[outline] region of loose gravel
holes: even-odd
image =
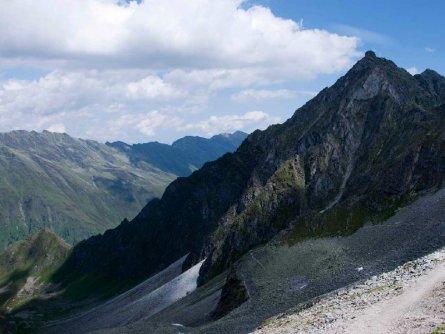
[[[270,319],[253,334],[336,333],[431,333],[445,323],[445,306],[443,302],[445,294],[445,248],[431,254],[413,261],[408,262],[392,271],[373,277],[367,280],[336,291],[322,298],[312,306],[294,313],[290,311]]]

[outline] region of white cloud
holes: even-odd
[[[274,99],[292,99],[300,95],[315,96],[316,94],[315,92],[307,91],[298,91],[286,89],[267,90],[263,89],[262,90],[254,89],[246,89],[248,90],[243,90],[238,93],[232,95],[231,99],[236,102],[247,102],[252,100],[256,101],[260,101]]]
[[[205,120],[197,123],[187,124],[181,128],[184,130],[196,130],[205,135],[212,135],[220,133],[233,132],[233,131],[242,130],[250,132],[256,129],[263,129],[272,124],[280,122],[281,118],[270,116],[269,114],[262,111],[252,111],[239,115],[232,115],[212,116]]]
[[[420,73],[418,69],[415,67],[411,67],[406,69],[411,75],[415,75]]]
[[[0,50],[5,58],[48,59],[67,62],[70,66],[123,67],[180,68],[218,68],[277,67],[281,65],[298,75],[313,76],[322,73],[331,73],[345,68],[357,54],[356,49],[358,42],[357,38],[341,36],[322,30],[303,28],[301,23],[275,16],[267,7],[253,6],[246,9],[241,6],[246,2],[241,0],[162,0],[146,0],[139,4],[132,2],[125,7],[112,0],[69,0],[65,1],[53,0],[0,1]]]
[[[154,76],[149,76],[138,81],[128,83],[126,87],[126,92],[128,97],[134,99],[156,99],[154,98],[169,99],[179,97],[184,95],[186,93],[184,91],[174,87],[172,84],[166,83],[158,77]]]
[[[117,130],[124,132],[137,132],[147,137],[153,136],[157,127],[168,121],[172,122],[174,118],[162,117],[155,112],[140,114],[142,110],[158,105],[166,100],[170,102],[186,95],[186,91],[162,80],[162,78],[144,73],[135,73],[129,72],[122,75],[121,71],[55,71],[37,80],[20,80],[12,79],[0,84],[0,131],[6,131],[11,129],[46,130],[57,132],[70,132],[77,128],[79,136],[105,140],[120,134]],[[107,118],[116,119],[115,128],[99,129],[106,122]],[[125,131],[117,126],[120,122],[129,126]],[[85,130],[92,126],[96,129],[92,131]]]
[[[211,116],[205,120],[192,123],[183,118],[156,110],[143,113],[131,113],[122,115],[115,119],[108,121],[106,128],[110,131],[119,132],[138,131],[147,137],[152,137],[163,131],[174,131],[178,133],[192,133],[198,135],[206,136],[239,130],[250,132],[258,128],[263,129],[272,124],[280,121],[280,117],[274,117],[262,111],[253,111],[238,115],[233,115]],[[127,137],[128,134],[123,136]]]
[[[119,102],[125,102],[129,100],[159,100],[172,99],[185,95],[185,91],[176,87],[170,83],[165,83],[161,78],[151,75],[136,79],[127,73],[123,77],[121,72],[111,71],[55,71],[37,80],[18,80],[12,79],[7,81],[0,86],[0,113],[23,111],[28,113],[41,114],[47,114],[55,112],[79,112],[82,108],[92,106],[110,105],[110,109],[119,106]]]
[[[430,47],[426,47],[425,50],[426,52],[430,53],[434,53],[436,50],[435,49]]]
[[[182,124],[182,120],[178,117],[162,113],[158,111],[151,111],[144,113],[131,113],[122,115],[116,119],[110,120],[107,125],[111,131],[132,130],[137,130],[147,137],[151,137],[155,135],[157,130],[164,129],[173,129],[177,128]]]
[[[274,98],[278,104],[286,100],[290,105],[293,97],[306,93],[285,89],[273,90],[274,84],[311,80],[322,74],[330,74],[345,70],[361,54],[357,51],[359,38],[345,36],[318,29],[306,29],[301,21],[297,22],[274,15],[271,10],[263,6],[251,6],[248,0],[145,0],[139,4],[133,1],[126,5],[117,0],[18,0],[0,2],[0,70],[35,68],[46,75],[34,80],[10,79],[0,83],[0,132],[16,128],[42,130],[67,131],[73,135],[101,140],[118,139],[136,140],[159,135],[163,130],[170,140],[183,131],[205,134],[236,130],[252,130],[258,127],[263,128],[279,119],[262,112],[248,112],[239,105],[232,111],[235,115],[226,115],[225,104],[230,103],[230,98],[238,102],[252,100],[260,102]]]
[[[47,128],[48,131],[53,132],[61,133],[65,133],[66,131],[65,125],[62,123],[56,123],[58,124],[53,124]]]
[[[256,84],[265,84],[283,77],[277,72],[275,72],[271,69],[249,68],[243,69],[209,69],[203,70],[197,69],[188,71],[180,69],[176,69],[169,72],[165,75],[165,81],[174,82],[182,86],[201,87],[205,87],[210,90],[219,90],[232,87],[244,87]]]

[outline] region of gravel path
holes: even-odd
[[[378,333],[414,333],[418,334],[431,333],[445,323],[445,248],[429,255],[403,265],[390,272],[379,275],[359,284],[355,284],[327,295],[312,306],[299,312],[283,314],[269,320],[259,329],[254,334],[319,333],[371,334]],[[445,333],[440,330],[436,333]]]

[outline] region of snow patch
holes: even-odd
[[[145,309],[145,319],[157,313],[166,308],[195,290],[197,287],[197,281],[200,269],[204,261],[202,261],[182,274],[147,295],[127,306],[127,308]]]

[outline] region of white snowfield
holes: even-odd
[[[255,331],[254,334],[294,334],[298,333],[361,334],[418,334],[445,333],[445,248],[431,254],[405,264],[390,272],[375,276],[365,282],[357,283],[329,294],[310,307],[294,313],[289,312],[266,321],[264,325]]]
[[[185,256],[164,270],[130,290],[114,298],[109,301],[83,313],[62,321],[53,324],[44,332],[57,333],[60,331],[72,333],[86,333],[95,330],[123,326],[141,319],[146,319],[156,314],[197,289],[197,281],[203,261],[181,274],[181,268],[186,256]]]

